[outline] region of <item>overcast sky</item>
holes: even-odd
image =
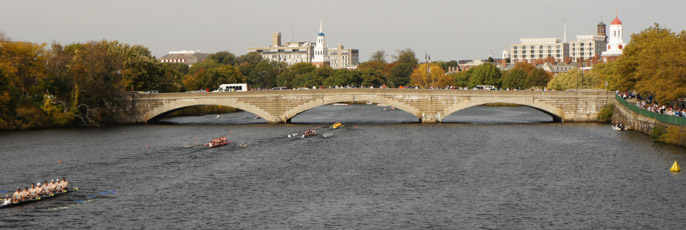
[[[282,41],[314,41],[318,32],[320,14],[323,18],[327,44],[332,47],[339,43],[346,47],[360,49],[360,59],[365,62],[375,50],[385,50],[389,55],[400,49],[411,48],[422,58],[427,51],[434,60],[482,59],[489,56],[500,57],[502,51],[523,37],[563,37],[563,16],[566,12],[568,40],[576,40],[575,35],[595,34],[597,23],[602,19],[608,26],[615,16],[616,8],[624,25],[624,35],[627,43],[631,34],[639,32],[656,22],[675,31],[686,29],[686,1],[682,0],[615,0],[532,0],[528,1],[504,0],[479,1],[417,0],[243,0],[239,1],[193,0],[0,0],[0,32],[17,41],[71,43],[105,39],[146,46],[158,57],[165,55],[169,50],[199,50],[206,52],[229,51],[238,55],[246,53],[248,48],[270,45],[272,32],[282,32]]]

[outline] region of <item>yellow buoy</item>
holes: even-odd
[[[681,171],[681,170],[676,161],[675,161],[673,165],[670,170],[670,172],[677,172]]]

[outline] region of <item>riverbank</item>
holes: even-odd
[[[622,123],[629,129],[638,131],[650,136],[653,140],[680,146],[686,146],[686,126],[680,124],[686,119],[678,117],[653,113],[640,109],[621,98],[616,97],[617,101],[612,118],[612,123]]]
[[[241,110],[232,107],[222,106],[209,105],[205,106],[197,106],[185,108],[174,112],[165,117],[171,117],[192,116],[197,116],[209,114],[220,114],[240,112]]]

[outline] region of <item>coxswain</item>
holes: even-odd
[[[66,190],[67,190],[69,183],[65,178],[66,177],[62,177],[63,189]]]
[[[22,199],[22,193],[19,187],[18,187],[16,191],[12,196],[12,202],[15,203],[19,203]]]
[[[2,205],[8,205],[12,203],[12,200],[9,195],[6,195],[6,196],[3,201]]]
[[[37,194],[36,192],[36,188],[34,183],[32,183],[30,188],[29,189],[29,199],[33,199],[35,198]]]

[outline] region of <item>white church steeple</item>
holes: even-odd
[[[318,67],[329,66],[328,49],[326,45],[325,39],[325,35],[323,32],[323,26],[322,19],[320,19],[320,27],[319,32],[317,36],[317,40],[316,44],[314,48],[314,53],[312,61],[312,63]]]

